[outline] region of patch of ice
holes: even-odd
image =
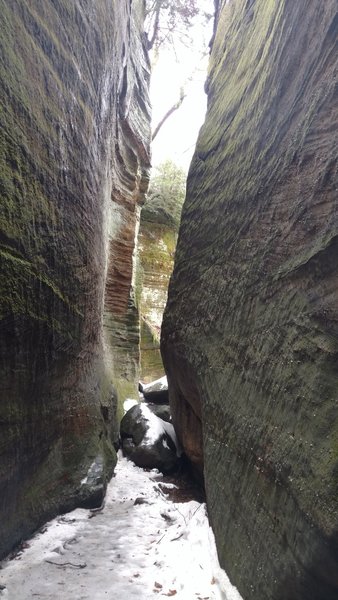
[[[81,485],[85,485],[88,481],[88,477],[93,470],[94,470],[96,466],[96,462],[94,461],[89,468],[87,472],[87,474],[81,481]]]

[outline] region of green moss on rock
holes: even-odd
[[[19,0],[0,0],[0,331],[0,486],[1,490],[0,557],[46,519],[62,511],[101,496],[116,460],[113,444],[117,436],[117,405],[112,364],[118,355],[113,335],[108,341],[103,339],[103,317],[109,268],[122,268],[115,256],[108,257],[110,241],[120,236],[118,209],[131,216],[130,203],[142,202],[148,165],[149,121],[147,90],[148,59],[143,43],[143,2],[115,4],[107,0],[94,5],[87,1],[48,0],[44,2]],[[102,470],[102,482],[85,491],[80,484],[95,460]],[[126,99],[127,93],[131,114],[122,114]],[[117,200],[112,192],[112,179],[119,193]],[[127,72],[127,90],[122,85],[125,68]],[[131,228],[137,224],[135,219],[126,224]],[[111,321],[117,316],[107,309]],[[137,87],[135,65],[139,68]]]
[[[337,221],[335,216],[337,180],[337,90],[333,74],[337,68],[337,16],[335,3],[254,1],[236,0],[222,5],[212,51],[208,80],[208,109],[190,169],[173,273],[162,333],[162,349],[169,382],[170,400],[179,436],[192,463],[203,456],[209,513],[215,532],[220,561],[244,597],[253,600],[333,600],[337,595],[337,539],[338,507],[336,490],[337,352]]]

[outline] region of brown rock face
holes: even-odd
[[[208,80],[208,110],[191,168],[162,335],[162,353],[168,377],[172,410],[184,448],[194,463],[204,467],[209,511],[214,529],[221,563],[246,600],[332,600],[338,598],[338,525],[337,480],[338,286],[337,250],[338,152],[338,18],[336,1],[276,2],[234,0],[220,6]]]
[[[119,2],[79,0],[12,1],[0,0],[0,191],[0,536],[1,556],[41,522],[58,511],[101,501],[107,479],[116,461],[112,441],[116,427],[116,386],[124,376],[131,381],[135,376],[137,359],[130,358],[131,369],[125,363],[121,372],[119,334],[129,332],[130,313],[134,316],[131,280],[135,233],[139,210],[148,182],[150,123],[148,96],[149,64],[143,41],[143,4],[141,0]],[[137,327],[130,333],[133,340],[139,340]],[[80,483],[87,475],[87,484]],[[100,475],[94,477],[96,466]]]
[[[140,376],[142,382],[149,383],[163,377],[164,371],[160,350],[160,332],[163,314],[166,303],[169,280],[173,267],[173,260],[177,237],[177,232],[163,223],[155,223],[145,220],[142,213],[138,243],[138,257],[140,269],[141,290],[139,306],[140,310],[141,328],[140,353],[141,353]]]

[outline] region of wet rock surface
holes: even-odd
[[[150,121],[148,96],[149,64],[143,41],[143,3],[138,1],[113,3],[106,0],[98,4],[85,0],[32,2],[0,0],[0,100],[1,104],[0,175],[0,281],[0,556],[42,522],[62,510],[68,510],[81,501],[81,481],[99,455],[102,459],[102,490],[112,472],[116,457],[111,443],[118,433],[116,409],[121,382],[134,388],[138,378],[138,328],[131,284],[135,231],[148,180]]]
[[[337,258],[337,65],[338,18],[336,2],[246,2],[238,0],[225,5],[219,2],[219,19],[214,41],[208,81],[208,109],[191,168],[162,335],[162,352],[169,383],[169,393],[174,423],[185,452],[201,473],[204,467],[209,513],[215,532],[221,563],[246,600],[333,600],[338,595],[337,420]]]

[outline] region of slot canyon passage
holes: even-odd
[[[0,596],[12,600],[67,598],[86,599],[175,597],[182,600],[338,600],[338,279],[337,258],[338,220],[338,13],[337,0],[215,0],[215,17],[206,85],[208,108],[190,167],[161,334],[161,351],[167,379],[172,424],[157,417],[143,402],[131,409],[157,425],[162,453],[176,442],[197,480],[204,483],[210,530],[204,503],[192,497],[179,504],[176,475],[145,469],[116,454],[125,399],[138,399],[140,364],[157,378],[159,365],[145,365],[139,349],[154,339],[148,312],[141,316],[138,268],[142,251],[145,268],[144,290],[155,288],[151,267],[166,246],[172,255],[176,233],[145,217],[138,237],[141,209],[146,200],[151,164],[150,60],[144,28],[145,6],[142,0],[0,0],[0,179],[1,201],[0,224],[0,557]],[[164,257],[163,276],[167,282],[171,267]]]

